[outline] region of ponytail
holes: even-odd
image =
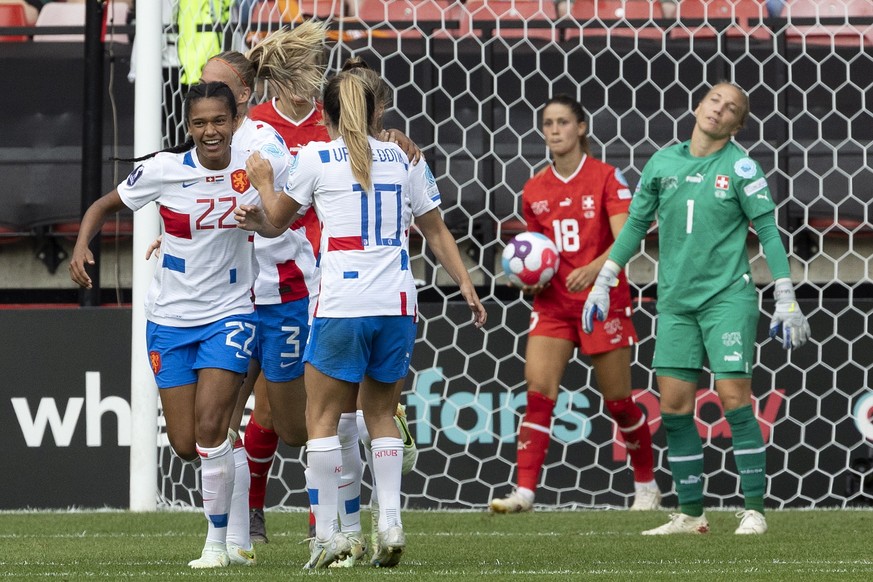
[[[325,89],[323,103],[328,117],[344,140],[349,153],[349,157],[354,177],[366,191],[371,188],[371,175],[372,153],[368,139],[370,132],[370,122],[373,118],[376,108],[374,95],[365,82],[358,76],[347,73],[340,73],[331,79]]]

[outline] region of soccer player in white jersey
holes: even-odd
[[[416,334],[417,296],[409,262],[408,237],[413,216],[433,252],[455,282],[473,314],[476,327],[484,326],[487,316],[460,257],[456,243],[443,222],[438,208],[440,199],[435,180],[426,164],[412,165],[398,146],[377,141],[370,134],[377,108],[374,94],[360,77],[345,72],[329,80],[323,94],[325,121],[333,142],[313,143],[302,148],[293,165],[283,194],[269,191],[272,184],[269,165],[254,153],[246,167],[258,187],[263,187],[264,211],[255,205],[238,208],[237,217],[241,227],[268,234],[264,229],[285,228],[302,207],[314,206],[322,222],[322,283],[309,343],[304,354],[307,397],[307,487],[316,522],[316,534],[306,568],[321,568],[349,554],[351,544],[336,527],[338,472],[342,462],[337,426],[344,404],[360,385],[361,401],[373,451],[372,470],[379,485],[379,551],[371,558],[374,565],[384,567],[396,566],[407,544],[400,517],[400,484],[403,444],[395,423],[395,383],[407,374]]]
[[[245,166],[247,151],[230,148],[238,113],[234,96],[223,82],[193,86],[185,98],[186,121],[192,140],[177,147],[146,157],[118,187],[96,201],[84,215],[70,262],[70,277],[83,288],[92,286],[85,266],[95,264],[87,243],[98,233],[107,216],[125,207],[135,211],[152,202],[159,203],[164,235],[162,257],[146,299],[148,357],[158,385],[169,441],[177,455],[186,460],[201,459],[201,490],[208,527],[206,541],[200,557],[188,563],[192,568],[214,568],[229,565],[226,543],[228,517],[234,484],[234,465],[228,429],[242,378],[248,367],[256,326],[249,293],[254,279],[253,245],[249,234],[235,227],[234,212],[238,205],[259,204],[259,197],[248,178]],[[260,154],[270,159],[276,153],[266,147]]]
[[[321,232],[317,216],[311,209],[279,239],[255,238],[255,253],[259,268],[254,290],[258,325],[257,342],[231,428],[238,429],[248,399],[254,386],[255,405],[245,431],[244,450],[236,448],[237,480],[229,527],[228,552],[233,560],[255,559],[249,541],[267,542],[264,506],[266,483],[279,438],[290,447],[303,446],[307,442],[302,354],[309,334],[309,308],[320,278],[316,263]],[[253,140],[275,138],[274,129],[294,156],[302,143],[330,140],[322,122],[321,106],[315,102],[323,82],[323,54],[327,25],[309,20],[291,30],[280,30],[270,35],[245,56],[235,51],[222,52],[208,61],[201,76],[202,81],[223,81],[235,92],[241,120],[234,136],[234,146],[254,150]],[[349,413],[344,413],[340,425],[344,457],[340,516],[344,532],[354,537],[356,550],[345,565],[353,565],[365,550],[360,530],[360,484],[362,474],[354,402]],[[248,105],[257,78],[268,79],[273,100],[249,109]],[[394,130],[380,139],[398,142],[415,162],[420,158],[420,152],[409,139]],[[246,535],[237,528],[248,485],[248,507],[250,514],[250,531]],[[411,469],[416,453],[411,437],[405,441],[404,470]],[[273,158],[274,185],[280,190],[287,179]],[[409,432],[404,419],[397,420],[403,435]],[[251,480],[239,467],[247,459]],[[266,382],[254,383],[263,369]]]
[[[266,393],[259,399],[270,419],[269,430],[289,446],[302,446],[306,440],[304,409],[305,395],[303,381],[303,349],[308,338],[311,315],[310,297],[317,294],[319,279],[314,246],[321,235],[317,220],[301,220],[277,238],[265,238],[255,233],[254,243],[257,272],[253,290],[258,324],[257,335],[247,377],[240,394],[231,428],[235,433],[239,430],[246,403],[259,373],[264,372]],[[223,81],[235,92],[241,120],[234,135],[234,147],[250,152],[259,151],[265,142],[282,150],[282,155],[271,159],[275,188],[281,188],[286,181],[292,157],[281,134],[272,125],[248,116],[256,72],[254,64],[244,55],[235,51],[227,51],[210,58],[203,70],[202,81]],[[250,418],[245,441],[235,440],[236,482],[240,490],[235,490],[230,529],[233,535],[228,544],[228,552],[234,562],[252,565],[255,559],[252,531],[266,540],[266,532],[255,527],[254,515],[250,519],[250,467],[261,459],[246,458],[256,418]],[[321,72],[316,69],[310,77],[316,88],[320,86]],[[270,461],[276,449],[275,441],[270,450]],[[259,497],[263,508],[263,486]],[[267,399],[273,406],[264,406]]]

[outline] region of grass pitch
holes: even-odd
[[[123,512],[0,513],[0,577],[15,580],[147,580],[226,579],[264,582],[322,576],[346,580],[488,580],[707,580],[784,580],[788,581],[873,580],[873,554],[870,550],[873,514],[870,510],[830,510],[822,511],[771,511],[767,514],[770,530],[765,536],[737,536],[732,533],[738,522],[733,512],[707,511],[712,531],[706,536],[642,537],[639,532],[666,522],[668,512],[587,511],[543,512],[507,516],[478,512],[406,511],[403,518],[409,545],[398,568],[379,570],[367,566],[311,572],[300,569],[308,557],[307,545],[301,543],[308,526],[305,513],[266,512],[270,544],[258,546],[258,565],[252,568],[233,566],[221,570],[197,571],[189,569],[186,562],[198,556],[204,539],[205,517],[193,512],[165,512],[138,514]],[[369,516],[365,512],[363,526],[369,532]]]

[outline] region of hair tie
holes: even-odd
[[[249,85],[245,81],[238,71],[231,63],[224,59],[219,57],[214,57],[210,60],[215,60],[220,62],[224,64],[231,69],[234,73],[239,79],[245,88],[250,89]]]

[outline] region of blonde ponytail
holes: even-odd
[[[343,139],[348,150],[353,175],[365,190],[371,189],[371,174],[372,154],[368,139],[370,132],[370,122],[375,112],[375,99],[371,89],[360,77],[346,73],[340,73],[330,80],[324,92],[324,109],[330,122],[336,127],[337,132]]]

